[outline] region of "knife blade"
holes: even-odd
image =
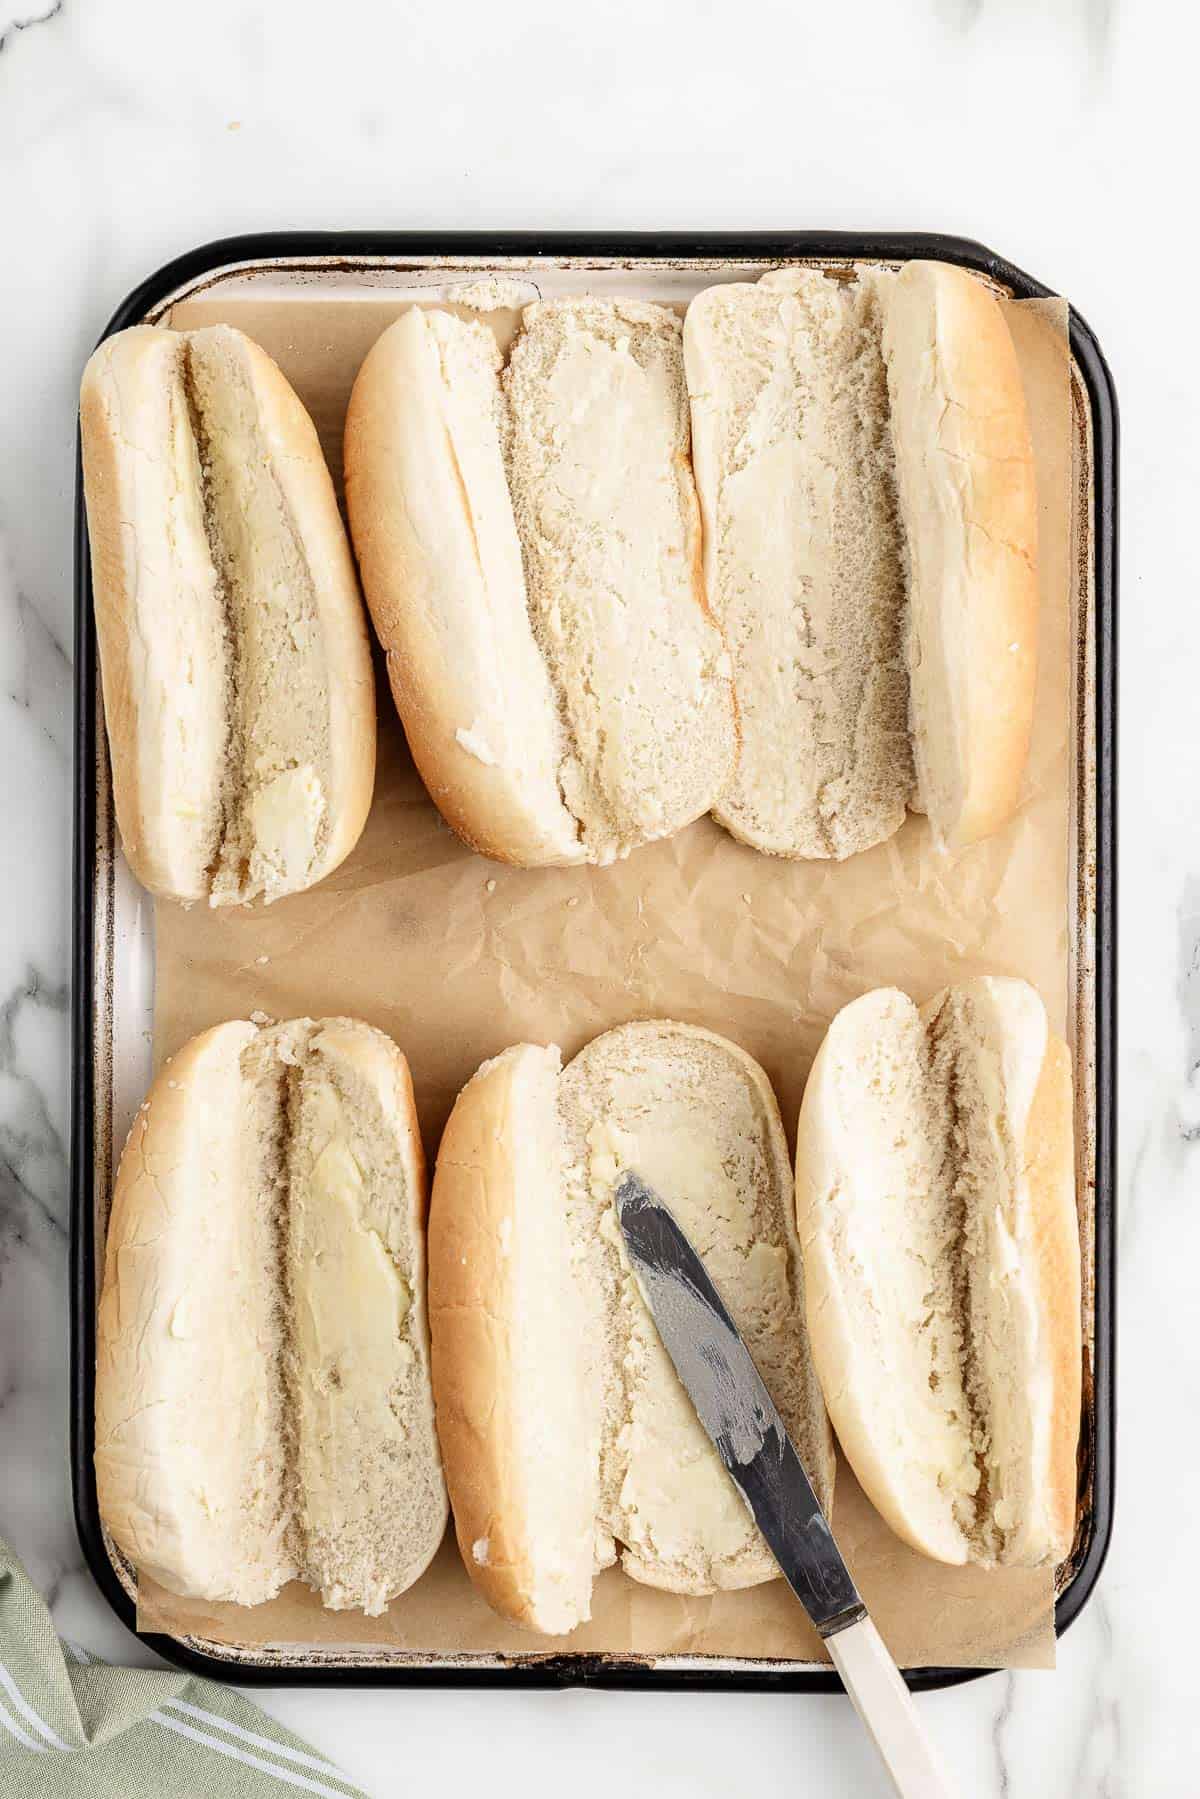
[[[865,1607],[818,1502],[805,1469],[740,1334],[700,1258],[664,1202],[634,1171],[623,1171],[615,1189],[615,1208],[630,1262],[657,1331],[704,1428],[788,1582],[826,1644],[857,1711],[871,1735],[897,1792],[907,1799],[948,1799],[950,1789],[939,1761],[925,1735],[910,1694]]]
[[[624,1173],[616,1189],[617,1213],[631,1262],[658,1332],[702,1423],[788,1581],[823,1638],[867,1614],[787,1430],[728,1311],[697,1254],[663,1202],[634,1173]]]

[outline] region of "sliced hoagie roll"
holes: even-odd
[[[695,1415],[655,1331],[625,1256],[612,1198],[621,1169],[632,1166],[660,1192],[698,1248],[754,1355],[828,1510],[833,1490],[832,1441],[809,1356],[786,1145],[773,1092],[759,1066],[727,1040],[683,1024],[644,1021],[604,1033],[562,1069],[557,1050],[522,1044],[484,1065],[459,1096],[437,1156],[430,1224],[430,1305],[438,1424],[460,1549],[471,1577],[500,1614],[547,1634],[565,1633],[589,1616],[594,1576],[617,1558],[637,1581],[679,1593],[701,1595],[773,1579],[778,1569]]]
[[[425,1289],[425,1171],[407,1063],[390,1038],[357,1020],[299,1020],[263,1029],[236,1021],[194,1038],[159,1072],[122,1154],[107,1237],[97,1345],[95,1458],[101,1515],[118,1545],[139,1568],[176,1593],[250,1605],[272,1597],[290,1579],[307,1581],[331,1608],[379,1613],[425,1569],[444,1533],[447,1508],[433,1418]]]
[[[125,855],[142,885],[164,897],[222,905],[277,897],[309,887],[336,867],[355,845],[370,807],[375,761],[374,685],[364,612],[348,544],[314,426],[272,359],[238,330],[217,325],[190,333],[136,326],[104,341],[87,364],[81,387],[82,450],[98,641],[117,816]]]
[[[608,862],[641,844],[670,834],[707,811],[731,774],[736,734],[728,657],[705,601],[678,318],[665,307],[616,300],[574,299],[531,305],[505,367],[489,327],[438,309],[410,309],[377,340],[355,382],[346,424],[345,457],[348,510],[364,586],[414,760],[443,815],[463,838],[489,856],[523,865]]]
[[[838,1013],[818,1053],[803,1098],[797,1136],[796,1195],[814,1359],[838,1439],[867,1495],[897,1534],[941,1562],[1035,1566],[1065,1559],[1074,1536],[1082,1366],[1079,1239],[1074,1184],[1071,1071],[1066,1045],[1048,1033],[1043,1002],[1022,980],[983,978],[947,989],[921,1008],[892,988],[871,992]]]

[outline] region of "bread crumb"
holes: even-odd
[[[167,1085],[168,1089],[173,1090],[177,1088],[178,1084],[176,1080],[172,1079],[173,1080],[168,1080]]]
[[[270,959],[267,954],[262,954],[255,958],[257,965],[266,965]]]
[[[567,904],[570,907],[575,907],[578,903],[578,896],[573,896],[568,899]]]
[[[497,884],[496,880],[493,878],[486,881],[486,890],[489,894],[496,890]]]
[[[446,298],[452,303],[462,305],[477,311],[488,311],[502,309],[520,309],[538,298],[538,290],[532,283],[495,277],[488,277],[471,282],[449,285]]]
[[[752,895],[748,892],[743,892],[741,896],[744,903],[748,905],[752,903]]]
[[[255,1010],[250,1015],[250,1022],[258,1026],[262,1026],[269,1025],[272,1021],[270,1015],[261,1010]]]
[[[490,1552],[490,1538],[482,1537],[475,1540],[472,1544],[472,1557],[477,1565],[484,1566],[488,1564]]]

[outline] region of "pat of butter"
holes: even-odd
[[[315,860],[317,837],[326,804],[321,782],[310,763],[279,774],[252,797],[249,808],[249,819],[253,840],[251,864],[257,878],[270,882],[306,875]]]
[[[343,1140],[331,1139],[317,1158],[312,1169],[311,1182],[314,1190],[321,1198],[355,1203],[362,1191],[362,1172],[350,1148]]]
[[[629,1165],[634,1149],[634,1138],[606,1120],[596,1120],[586,1133],[589,1152],[588,1172],[590,1185],[595,1196],[607,1199],[621,1172]]]
[[[999,1207],[994,1209],[992,1242],[995,1261],[998,1266],[999,1281],[993,1273],[993,1285],[1000,1284],[1017,1273],[1020,1267],[1020,1256],[1014,1239]]]

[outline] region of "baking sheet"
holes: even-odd
[[[311,893],[241,915],[158,907],[155,1060],[207,1025],[232,1016],[356,1013],[391,1033],[410,1056],[426,1147],[432,1152],[457,1090],[483,1058],[522,1038],[559,1043],[568,1057],[599,1031],[633,1017],[672,1016],[729,1034],[767,1068],[791,1133],[808,1065],[832,1014],[857,993],[890,981],[923,999],[943,984],[979,972],[1021,973],[1043,992],[1053,1027],[1068,1033],[1076,910],[1070,867],[1074,653],[1071,540],[1072,442],[1065,306],[1055,301],[1009,305],[1034,423],[1041,524],[1042,632],[1035,733],[1021,808],[1005,832],[951,859],[932,848],[924,821],[912,818],[893,840],[842,865],[775,862],[735,843],[707,820],[609,870],[517,871],[484,861],[457,843],[423,793],[381,681],[381,741],[375,803],[363,840],[342,869]],[[476,1599],[449,1540],[431,1570],[378,1621],[327,1612],[300,1586],[257,1609],[192,1604],[141,1586],[138,1626],[235,1645],[267,1644],[481,1656],[578,1650],[815,1662],[821,1649],[782,1583],[698,1602],[649,1591],[614,1569],[598,1581],[593,1621],[568,1639],[541,1640],[502,1624]],[[892,1651],[904,1665],[1044,1666],[1053,1663],[1053,1580],[1049,1572],[946,1570],[905,1550],[865,1503],[843,1466],[834,1525]],[[278,360],[316,417],[335,476],[340,472],[340,424],[352,376],[375,335],[413,298],[391,290],[364,299],[315,297],[283,289],[267,298],[253,285],[176,306],[171,322],[181,327],[226,320],[250,331]],[[515,317],[509,308],[496,319],[506,337]]]

